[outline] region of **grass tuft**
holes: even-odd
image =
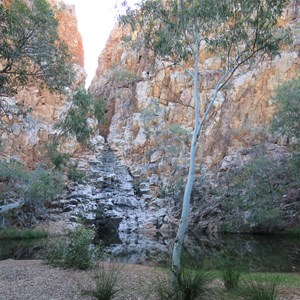
[[[244,276],[241,281],[239,287],[238,293],[243,299],[248,300],[277,300],[278,292],[281,282],[280,276],[277,274],[268,275],[262,274],[257,274],[255,277],[249,274]]]
[[[119,273],[120,269],[114,266],[112,268],[108,269],[107,269],[102,266],[101,268],[97,270],[94,278],[95,288],[90,290],[83,290],[82,293],[83,296],[91,296],[99,300],[109,300],[113,299],[117,296],[121,289],[117,287],[118,282],[120,281],[120,277]]]

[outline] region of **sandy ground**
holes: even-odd
[[[0,300],[57,300],[80,299],[91,300],[96,298],[81,296],[81,290],[93,288],[93,271],[86,271],[66,270],[55,268],[45,264],[40,260],[9,260],[0,261]],[[160,299],[154,293],[154,286],[155,278],[161,278],[167,275],[152,267],[137,265],[125,265],[116,267],[120,268],[120,293],[116,299],[121,300],[155,300]],[[300,300],[300,289],[287,289],[283,287],[281,290],[279,300]],[[221,300],[220,296],[216,296],[210,295],[209,299]],[[105,264],[101,266],[106,268],[111,267],[111,265]],[[219,286],[221,283],[214,283]]]
[[[0,300],[51,300],[84,299],[93,299],[95,298],[81,296],[82,289],[88,289],[93,286],[92,279],[93,275],[92,271],[85,271],[65,270],[45,265],[41,260],[26,260],[20,261],[8,259],[10,260],[0,261]],[[156,297],[150,293],[151,287],[149,274],[153,274],[153,268],[139,265],[126,265],[121,267],[120,276],[121,291],[118,299],[131,300],[156,299]]]

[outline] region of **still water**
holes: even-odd
[[[184,261],[210,269],[217,268],[221,258],[227,257],[240,267],[242,270],[249,271],[282,272],[300,272],[300,239],[290,238],[285,236],[269,235],[226,235],[216,238],[210,238],[206,236],[197,237],[197,236],[188,237],[185,244],[185,248]],[[111,239],[105,246],[105,260],[126,263],[144,264],[153,265],[169,265],[173,239],[160,235],[152,236],[148,236],[136,234],[122,234],[119,238]],[[39,239],[41,240],[19,241],[0,241],[0,260],[11,258],[16,259],[28,259],[41,258],[43,248],[47,245],[48,239]]]

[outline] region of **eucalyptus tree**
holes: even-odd
[[[284,8],[288,1],[284,0],[156,0],[145,0],[136,4],[135,9],[127,6],[125,15],[120,16],[120,24],[125,25],[130,25],[133,33],[131,41],[133,45],[151,49],[160,60],[182,68],[183,72],[191,77],[193,84],[194,116],[194,127],[190,149],[189,171],[183,199],[183,204],[181,218],[173,250],[172,267],[174,283],[176,283],[180,270],[180,258],[189,217],[191,192],[193,188],[197,142],[200,137],[203,128],[219,92],[232,78],[237,69],[247,62],[253,61],[257,56],[276,55],[279,51],[279,44],[289,33],[280,31],[276,28],[277,20],[282,14]],[[213,94],[205,109],[204,113],[200,115],[200,106],[199,87],[201,83],[200,73],[201,59],[203,52],[220,57],[223,64],[216,73],[217,78],[213,88]]]
[[[58,22],[55,16],[55,11],[46,0],[33,0],[29,2],[22,0],[13,0],[7,8],[0,4],[0,97],[14,95],[17,91],[18,86],[24,86],[32,78],[44,84],[52,91],[63,92],[66,87],[70,86],[74,78],[74,73],[69,53],[66,45],[60,38],[58,34]]]

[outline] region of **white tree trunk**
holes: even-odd
[[[195,54],[195,70],[193,78],[194,89],[195,109],[195,117],[194,122],[195,122],[191,146],[190,154],[190,158],[189,171],[183,199],[183,203],[181,217],[173,249],[172,260],[172,280],[173,290],[177,291],[178,277],[180,273],[181,261],[181,257],[185,234],[187,229],[189,219],[190,207],[190,202],[191,196],[194,180],[195,167],[197,144],[198,137],[200,136],[201,130],[209,113],[212,108],[215,101],[217,97],[218,92],[222,83],[226,78],[226,77],[234,72],[234,67],[229,68],[223,75],[218,82],[215,88],[214,93],[200,121],[199,120],[199,93],[198,89],[199,81],[199,74],[198,51]]]
[[[199,77],[198,67],[199,69],[198,56],[198,50],[195,54],[195,70],[193,78],[194,92],[195,107],[194,128],[191,146],[190,152],[190,156],[189,171],[184,193],[181,217],[173,250],[172,259],[172,281],[174,292],[177,288],[178,277],[180,271],[182,250],[184,239],[188,224],[190,209],[190,200],[193,186],[195,169],[196,152],[197,148],[197,143],[199,128],[199,93],[198,89]]]

